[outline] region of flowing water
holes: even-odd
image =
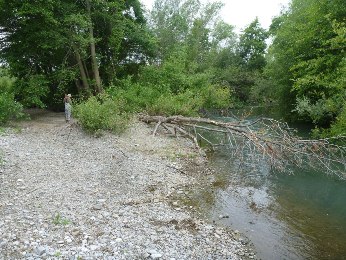
[[[248,237],[255,247],[258,257],[262,259],[346,259],[346,181],[334,176],[327,175],[323,172],[296,169],[292,174],[274,172],[264,165],[249,168],[245,167],[235,169],[231,164],[228,152],[222,149],[210,155],[210,160],[215,171],[216,180],[211,187],[202,187],[194,191],[192,197],[201,208],[205,215],[215,222],[237,229]]]

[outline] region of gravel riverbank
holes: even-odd
[[[199,169],[205,169],[205,163],[201,157],[197,155],[189,141],[182,138],[173,138],[161,134],[155,137],[151,135],[152,128],[137,121],[124,135],[118,136],[107,134],[97,138],[83,133],[76,124],[66,124],[62,113],[45,112],[34,116],[32,121],[22,122],[17,128],[7,129],[0,136],[0,259],[247,259],[256,257],[237,232],[209,223],[198,217],[194,210],[175,199],[177,194],[183,194],[185,186],[193,186],[198,180]]]

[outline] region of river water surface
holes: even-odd
[[[235,169],[230,159],[228,151],[224,149],[220,149],[209,156],[212,166],[216,173],[216,180],[212,186],[202,187],[194,191],[193,198],[208,218],[223,225],[229,226],[246,235],[254,246],[258,257],[262,259],[346,259],[346,181],[334,176],[327,175],[323,172],[295,169],[292,174],[271,171],[265,164],[254,167],[244,167]]]

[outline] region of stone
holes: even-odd
[[[75,237],[80,235],[81,234],[80,230],[76,229],[75,229],[73,230],[72,231],[72,235],[75,236]]]
[[[34,251],[34,252],[36,255],[41,256],[46,253],[46,247],[40,246],[38,247],[36,247]]]
[[[91,208],[94,210],[100,210],[104,207],[100,204],[96,204]]]
[[[97,250],[99,247],[100,246],[94,245],[90,245],[90,249],[93,251]]]
[[[157,253],[155,254],[150,255],[151,258],[154,259],[158,259],[162,257],[162,254]]]

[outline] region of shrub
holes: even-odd
[[[184,92],[176,95],[168,94],[164,94],[159,97],[152,105],[147,107],[147,111],[149,114],[170,116],[174,115],[193,116],[198,114],[198,111],[201,106],[203,102],[202,98],[191,90],[187,90]]]
[[[231,97],[229,88],[208,84],[208,82],[204,82],[197,87],[192,86],[175,94],[171,92],[169,85],[162,84],[150,85],[147,83],[142,85],[138,83],[132,83],[126,79],[120,82],[119,87],[111,87],[106,92],[114,98],[123,100],[124,102],[123,110],[127,112],[136,112],[145,111],[150,114],[170,116],[173,115],[196,116],[201,109],[215,109],[228,108],[231,104],[230,97]],[[198,81],[200,79],[196,77],[194,80]]]
[[[203,104],[202,102],[201,108],[208,109],[216,109],[229,108],[231,105],[231,98],[230,89],[227,87],[222,87],[215,85],[208,85],[200,89],[200,94],[202,98]]]
[[[37,107],[42,108],[47,107],[43,101],[45,99],[46,99],[49,93],[49,86],[48,88],[49,80],[43,75],[32,75],[27,78],[23,78],[17,81],[15,88],[15,93],[18,98],[22,104],[26,107]]]
[[[22,105],[14,100],[14,95],[9,93],[4,93],[0,94],[0,124],[3,124],[12,119],[16,119],[20,118],[24,115],[22,111],[23,109]]]
[[[130,114],[123,111],[124,102],[122,100],[110,97],[108,94],[102,94],[97,97],[93,96],[86,101],[75,106],[74,113],[79,122],[83,128],[89,132],[94,133],[100,130],[108,130],[117,133],[121,133],[127,128],[130,116]]]
[[[3,124],[12,119],[16,119],[20,118],[24,116],[23,109],[22,105],[19,103],[15,101],[13,92],[12,91],[13,84],[15,83],[15,79],[5,75],[1,75],[0,78],[0,124]]]
[[[137,83],[133,83],[125,88],[116,87],[112,87],[107,91],[113,98],[120,99],[124,101],[124,105],[123,107],[124,111],[129,112],[137,112],[145,110],[152,106],[161,95],[168,95],[169,92],[170,91],[163,86],[159,85],[144,86]]]
[[[335,122],[331,125],[330,134],[331,136],[346,135],[346,106],[344,106],[344,108],[342,112],[340,113]]]

